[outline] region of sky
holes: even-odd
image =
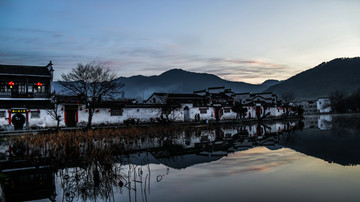
[[[258,84],[268,79],[284,80],[300,72],[335,58],[360,56],[360,0],[263,0],[244,1],[240,0],[133,0],[129,1],[113,0],[0,0],[0,64],[29,65],[47,65],[51,59],[54,65],[54,80],[60,80],[61,74],[70,72],[77,64],[95,61],[114,71],[120,76],[145,75],[157,75],[174,68],[179,68],[189,71],[214,74],[224,79]]]

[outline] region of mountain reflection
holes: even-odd
[[[52,201],[59,198],[65,201],[93,201],[97,200],[116,201],[115,193],[126,195],[129,201],[147,201],[154,183],[162,183],[172,169],[183,169],[195,166],[206,168],[205,163],[215,162],[221,159],[224,165],[235,168],[225,172],[221,167],[213,174],[220,175],[234,175],[252,172],[262,172],[294,161],[298,158],[289,149],[330,162],[346,166],[360,164],[358,145],[360,141],[360,135],[359,116],[336,116],[326,115],[306,117],[302,120],[298,120],[282,122],[192,127],[178,128],[165,128],[165,133],[154,136],[138,135],[132,138],[116,135],[102,135],[98,138],[84,138],[83,136],[67,138],[64,144],[58,144],[48,136],[32,136],[20,138],[13,138],[1,144],[1,182],[3,198],[7,201],[17,201],[41,199],[47,198]],[[153,173],[151,165],[163,165],[166,169]]]

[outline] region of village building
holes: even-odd
[[[316,114],[317,112],[317,101],[311,100],[300,100],[302,101],[298,101],[294,103],[295,105],[301,107],[299,108],[303,109],[304,113],[302,114],[307,115]]]
[[[260,119],[268,117],[280,117],[289,114],[290,107],[281,107],[278,102],[276,95],[269,93],[260,93],[256,94],[246,93],[235,93],[230,89],[223,87],[213,87],[199,91],[195,91],[191,94],[161,93],[154,93],[143,103],[139,103],[135,100],[103,100],[96,105],[92,120],[93,125],[108,125],[131,124],[158,122],[199,122],[232,121],[240,117],[233,109],[239,103],[247,111],[241,117],[247,119]],[[28,66],[0,65],[0,130],[25,129],[44,127],[82,127],[87,125],[89,116],[89,110],[84,96],[80,95],[56,95],[52,92],[53,72],[53,65],[51,62],[45,66]]]
[[[317,105],[317,109],[318,113],[331,113],[332,109],[331,108],[331,102],[330,98],[319,98],[316,103]]]
[[[298,101],[294,103],[295,105],[301,107],[304,111],[304,115],[308,115],[322,113],[330,113],[332,112],[331,105],[331,100],[328,98],[320,98],[316,100],[304,100]]]
[[[156,104],[161,108],[172,108],[174,112],[170,114],[172,121],[186,121],[184,122],[192,121],[209,120],[214,119],[214,109],[210,105],[210,101],[208,97],[195,94],[184,94],[162,93],[153,93],[144,103],[152,105]]]
[[[249,93],[236,93],[234,94],[235,100],[235,102],[240,103],[243,105],[257,105],[255,104],[269,105],[273,106],[278,104],[278,100],[276,95],[269,92],[261,93],[253,93],[247,92]]]
[[[48,65],[44,66],[5,65],[0,65],[0,126],[2,129],[9,128],[21,129],[25,127],[29,127],[32,125],[45,125],[41,118],[42,114],[46,114],[46,110],[53,108],[51,100],[53,73],[53,66],[51,60]]]

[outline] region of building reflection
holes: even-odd
[[[316,115],[306,116],[304,120],[303,119],[304,124],[304,128],[317,128],[321,130],[329,130],[332,128],[332,124],[333,120],[332,119],[332,115],[328,114],[324,115]]]
[[[56,194],[55,190],[55,179],[54,172],[51,168],[47,167],[40,168],[30,167],[24,167],[18,166],[14,168],[3,169],[1,175],[1,182],[3,193],[3,197],[4,201],[28,201],[33,200],[48,199],[51,201],[55,201]]]
[[[318,118],[318,128],[321,130],[328,130],[332,128],[332,116],[330,115],[320,115]]]
[[[142,138],[135,140],[126,140],[110,139],[94,140],[90,142],[79,142],[75,149],[70,146],[56,147],[52,148],[51,145],[43,144],[40,149],[27,144],[21,145],[21,142],[10,142],[12,149],[11,155],[8,154],[7,161],[9,165],[22,158],[31,166],[26,166],[13,165],[6,168],[2,162],[1,171],[6,180],[1,181],[4,198],[8,201],[14,201],[47,199],[51,200],[60,199],[67,201],[79,200],[84,201],[94,201],[99,199],[109,201],[116,201],[115,193],[127,195],[130,201],[146,201],[151,187],[151,183],[161,183],[169,173],[169,169],[182,169],[199,164],[216,161],[233,152],[246,150],[258,146],[263,146],[273,150],[282,148],[280,137],[302,128],[304,124],[298,120],[293,122],[259,123],[244,125],[224,125],[220,127],[207,127],[194,130],[181,130],[173,132],[170,136],[166,136],[151,138]],[[160,175],[151,175],[150,164],[164,165],[167,169]],[[59,183],[60,188],[57,194],[55,187],[55,172]]]

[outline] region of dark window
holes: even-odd
[[[206,114],[207,112],[207,108],[200,108],[200,113],[202,114]]]
[[[122,116],[123,114],[123,113],[122,109],[118,110],[111,110],[111,116]]]
[[[4,82],[1,82],[0,85],[0,92],[7,92],[8,87],[7,86]]]
[[[36,111],[32,111],[31,114],[31,118],[40,118],[40,112]]]
[[[0,118],[4,118],[5,116],[5,111],[0,111]]]
[[[153,103],[156,103],[156,98],[153,98]]]
[[[223,109],[224,113],[230,113],[230,108],[225,108]]]

